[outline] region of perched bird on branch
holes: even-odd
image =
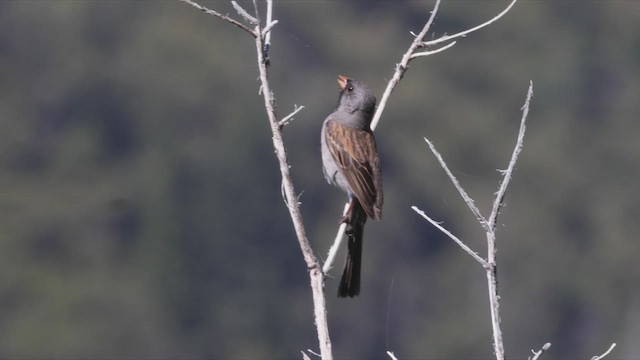
[[[363,229],[367,218],[380,220],[383,200],[382,181],[379,158],[374,137],[370,125],[376,106],[376,99],[369,87],[364,83],[339,75],[338,82],[341,90],[337,107],[324,121],[321,136],[321,145],[324,175],[328,182],[347,193],[350,203],[348,210],[341,221],[347,223],[348,248],[346,261],[338,292],[339,297],[351,297],[359,295]]]

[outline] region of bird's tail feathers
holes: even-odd
[[[363,237],[364,226],[367,219],[367,214],[357,200],[355,200],[353,206],[350,216],[347,223],[346,233],[348,237],[348,244],[347,255],[344,269],[338,291],[338,297],[353,297],[359,294],[360,286],[360,280]]]

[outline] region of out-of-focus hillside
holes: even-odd
[[[298,358],[300,350],[317,347],[307,274],[280,192],[280,179],[258,86],[254,44],[246,33],[178,1],[58,1],[0,1],[0,284],[0,358],[210,358],[235,359]],[[506,353],[509,358],[524,358],[549,340],[549,358],[585,358],[601,353],[615,340],[617,358],[635,358],[640,354],[639,223],[640,209],[640,121],[640,3],[629,1],[520,1],[504,19],[463,39],[444,53],[415,60],[390,100],[376,133],[383,164],[385,200],[383,222],[366,224],[361,296],[347,300],[334,298],[342,260],[327,281],[330,329],[336,358],[383,358],[390,348],[400,358],[491,358],[491,335],[484,273],[474,261],[409,209],[417,204],[483,254],[484,235],[422,139],[432,140],[481,209],[488,212],[499,178],[498,170],[506,167],[514,143],[529,80],[536,87],[524,147],[500,218],[498,262]],[[379,98],[400,57],[429,16],[433,1],[309,1],[275,1],[270,72],[280,115],[305,105],[284,133],[309,237],[321,257],[332,241],[345,197],[323,181],[318,134],[323,120],[334,108],[338,94],[336,76],[341,73],[369,83]],[[440,35],[473,27],[500,12],[508,1],[451,1],[444,1],[433,29]],[[205,1],[206,5],[234,16],[230,2]]]

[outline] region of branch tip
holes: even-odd
[[[455,34],[448,36],[443,36],[437,39],[433,40],[427,42],[427,45],[433,45],[455,38],[460,37],[464,37],[468,34],[474,32],[491,24],[499,19],[505,15],[515,4],[519,0],[512,0],[512,2],[500,13],[491,19],[477,26]]]
[[[281,128],[289,123],[294,120],[294,116],[300,111],[306,107],[302,105],[300,106],[294,105],[294,111],[289,114],[279,121],[278,121],[277,125]]]
[[[178,0],[190,5],[206,13],[220,18],[245,31],[254,37],[257,37],[257,33],[248,27],[236,20],[232,18],[227,15],[223,15],[220,13],[201,5],[196,2],[192,0]]]
[[[616,346],[617,345],[616,343],[612,343],[612,344],[606,352],[601,355],[592,357],[591,360],[600,360],[607,356]]]
[[[259,20],[255,17],[252,16],[243,8],[235,1],[231,1],[232,6],[233,6],[236,11],[240,15],[246,20],[253,25],[259,24]]]
[[[490,269],[491,265],[470,248],[462,241],[445,228],[438,222],[429,217],[426,213],[415,206],[410,207],[418,214],[431,223],[431,224],[442,232],[455,242],[466,252],[477,261],[481,264],[482,267],[486,269]]]
[[[475,201],[469,196],[448,167],[442,156],[436,149],[434,145],[431,141],[426,138],[424,138],[428,145],[430,149],[439,162],[441,166],[467,205],[470,210],[475,216],[478,221],[485,230],[488,228],[487,221],[478,208],[475,204]]]

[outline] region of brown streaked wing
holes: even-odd
[[[381,219],[382,195],[382,187],[379,160],[376,148],[375,140],[371,132],[356,129],[342,125],[334,121],[327,121],[325,136],[329,150],[358,200],[369,217],[377,220]]]

